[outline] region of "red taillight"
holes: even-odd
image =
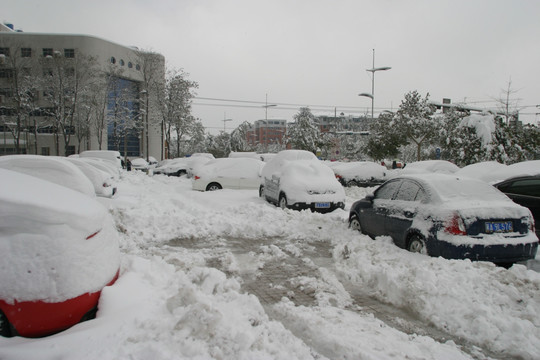
[[[198,176],[194,176],[195,181],[196,180],[199,180],[201,178]]]
[[[454,214],[452,218],[446,222],[445,229],[443,230],[448,233],[454,235],[467,235],[464,223],[462,219],[458,214]]]
[[[338,180],[342,178],[342,177],[343,176],[339,175],[336,174],[335,176]]]
[[[89,240],[97,235],[100,231],[100,230],[90,235],[85,239],[88,240]]]

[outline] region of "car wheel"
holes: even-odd
[[[353,180],[352,180],[348,182],[347,185],[349,187],[358,186],[358,185],[357,181]]]
[[[259,197],[264,197],[264,186],[261,185],[259,189]]]
[[[206,187],[206,191],[214,191],[222,189],[222,186],[220,184],[216,183],[211,183]]]
[[[1,310],[0,311],[0,336],[6,337],[10,337],[12,336],[10,324],[7,318]]]
[[[356,216],[358,215],[354,215],[350,218],[349,223],[349,228],[357,231],[362,232],[360,222],[358,217]]]
[[[410,252],[423,254],[427,254],[427,250],[426,248],[424,239],[419,235],[414,235],[413,234],[409,240],[407,248]]]
[[[180,170],[176,172],[175,175],[175,176],[180,177],[183,175],[187,175],[187,174],[186,170]]]
[[[283,209],[286,209],[287,207],[287,199],[285,195],[286,194],[281,194],[279,198],[279,207]]]

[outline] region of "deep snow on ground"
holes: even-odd
[[[122,256],[121,275],[117,283],[103,290],[97,318],[77,325],[61,333],[41,339],[0,338],[0,359],[336,359],[455,359],[486,358],[485,351],[495,358],[540,359],[540,290],[540,275],[519,264],[507,270],[488,263],[448,260],[409,253],[394,246],[388,238],[371,239],[347,229],[348,210],[352,202],[374,189],[347,189],[347,208],[323,215],[304,211],[281,210],[259,199],[256,190],[205,192],[192,192],[190,179],[159,176],[152,177],[138,172],[124,173],[114,199],[98,199],[109,208],[120,232]],[[264,307],[256,296],[242,291],[242,273],[257,273],[268,261],[293,256],[303,260],[306,256],[306,240],[332,244],[332,268],[293,279],[314,292],[317,303],[313,306],[297,306],[285,296],[278,304]],[[384,323],[355,305],[340,279],[346,279],[379,301],[403,309],[457,339],[464,339],[473,346],[465,351],[453,341],[439,342],[427,336],[406,334]],[[212,247],[212,243],[226,244],[232,238],[250,242],[278,238],[287,240],[286,251],[273,245],[261,245],[259,253],[237,254]],[[190,239],[201,243],[200,250],[167,246],[172,239]],[[220,258],[227,269],[227,274],[209,265],[206,260],[209,255]]]

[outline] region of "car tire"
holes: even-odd
[[[279,199],[278,206],[283,209],[284,209],[288,208],[287,199],[285,194],[280,194]]]
[[[11,327],[9,322],[7,318],[4,313],[0,310],[0,336],[5,337],[12,337]]]
[[[219,184],[214,182],[207,185],[206,190],[207,191],[212,191],[221,190],[222,188],[223,187]]]
[[[175,176],[180,177],[183,175],[187,175],[187,174],[186,170],[180,170],[176,172],[175,175]]]
[[[358,182],[354,180],[352,180],[348,182],[347,185],[348,187],[352,187],[354,186],[358,187]]]
[[[259,197],[265,197],[264,192],[264,187],[262,184],[259,188]]]
[[[354,215],[350,218],[349,223],[349,228],[353,230],[357,230],[358,232],[362,232],[360,223],[359,219],[357,215]]]
[[[409,239],[407,246],[407,250],[414,253],[418,253],[427,255],[427,249],[423,237],[417,234],[413,234]]]

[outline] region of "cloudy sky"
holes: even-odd
[[[444,98],[482,108],[496,107],[494,100],[503,97],[510,81],[513,92],[511,98],[519,102],[520,118],[527,122],[539,121],[540,103],[540,0],[236,0],[94,0],[90,1],[68,0],[3,0],[2,10],[3,20],[26,32],[72,33],[94,35],[120,44],[153,50],[164,55],[170,68],[184,69],[199,86],[193,110],[210,132],[216,133],[226,126],[228,131],[245,121],[252,122],[265,117],[291,119],[300,106],[308,106],[316,113],[357,114],[371,112],[371,100],[357,94],[371,91],[371,74],[365,70],[371,68],[375,48],[375,67],[390,66],[392,70],[375,72],[375,112],[396,109],[408,91],[417,90],[423,95],[429,92],[431,100],[440,101]],[[264,103],[275,105],[265,113]]]

